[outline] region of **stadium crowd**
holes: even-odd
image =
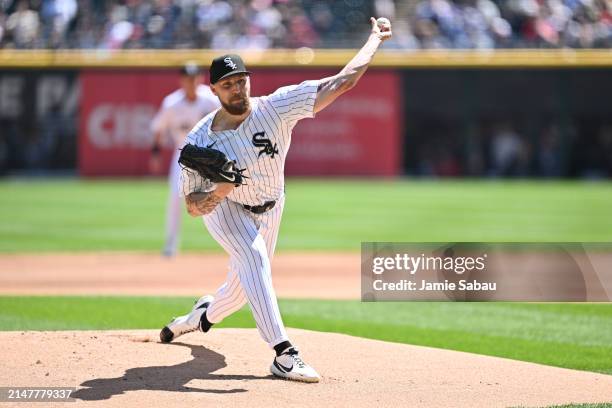
[[[359,46],[364,39],[363,25],[370,15],[387,16],[393,21],[394,37],[385,47],[407,49],[456,48],[461,49],[526,48],[612,48],[612,0],[338,0],[332,1],[310,0],[0,0],[0,48],[35,49],[52,48],[110,49],[131,48],[211,48],[254,49],[308,47],[330,48]]]
[[[612,123],[608,121],[591,120],[587,122],[559,124],[552,121],[539,129],[530,131],[524,126],[517,126],[510,120],[489,123],[485,121],[473,122],[465,129],[452,129],[451,123],[445,123],[441,127],[431,126],[424,128],[413,143],[406,148],[414,150],[405,152],[410,156],[407,160],[408,174],[430,177],[516,177],[520,178],[533,177],[544,178],[575,177],[596,179],[612,177]]]

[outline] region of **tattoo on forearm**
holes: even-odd
[[[381,42],[380,38],[371,35],[369,39],[366,43],[355,56],[337,75],[322,79],[319,84],[317,92],[325,91],[333,94],[337,97],[341,93],[345,92],[354,86],[367,69],[371,61]]]
[[[371,36],[366,43],[358,52],[353,58],[344,68],[341,72],[346,75],[361,76],[365,71],[372,60],[377,50],[381,43],[381,40],[377,37]]]
[[[190,215],[194,216],[201,215],[205,215],[209,213],[223,200],[212,192],[208,193],[195,193],[189,194],[186,198],[187,209]]]

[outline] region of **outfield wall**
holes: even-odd
[[[292,136],[292,146],[286,162],[287,175],[369,175],[392,176],[400,173],[400,91],[399,76],[391,70],[370,72],[358,87],[317,116],[317,120],[304,120],[297,125]],[[78,140],[79,174],[86,176],[101,176],[144,175],[148,173],[148,161],[151,142],[150,123],[163,96],[175,90],[179,75],[174,70],[167,71],[135,69],[114,71],[87,69],[80,72],[81,91]],[[310,79],[334,75],[334,70],[307,70],[253,69],[252,95],[267,95],[280,87]],[[167,144],[166,159],[170,156],[170,144]]]
[[[612,52],[605,50],[554,51],[522,50],[489,52],[422,52],[412,53],[381,51],[358,86],[317,116],[317,120],[304,120],[296,127],[287,164],[288,175],[345,175],[490,176],[611,177],[612,169]],[[163,96],[176,88],[178,65],[189,59],[206,66],[216,51],[184,51],[146,50],[113,52],[43,51],[3,51],[0,57],[0,170],[21,171],[76,170],[83,176],[147,175],[151,135],[148,126]],[[253,95],[267,94],[280,86],[333,74],[354,54],[354,50],[314,50],[301,49],[243,53],[248,65],[253,68]],[[165,161],[170,159],[170,150],[165,150]]]

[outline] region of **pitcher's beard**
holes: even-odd
[[[243,98],[245,99],[241,100],[239,104],[227,104],[223,102],[221,102],[222,105],[225,110],[232,115],[241,115],[245,113],[248,109],[250,105],[249,98]]]

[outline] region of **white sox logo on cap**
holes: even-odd
[[[228,76],[238,74],[238,73],[251,74],[246,68],[240,56],[233,54],[226,54],[213,59],[210,68],[210,81],[213,85],[218,81]]]
[[[223,59],[226,64],[226,66],[230,67],[233,70],[237,68],[237,66],[232,60],[230,57],[227,57]]]

